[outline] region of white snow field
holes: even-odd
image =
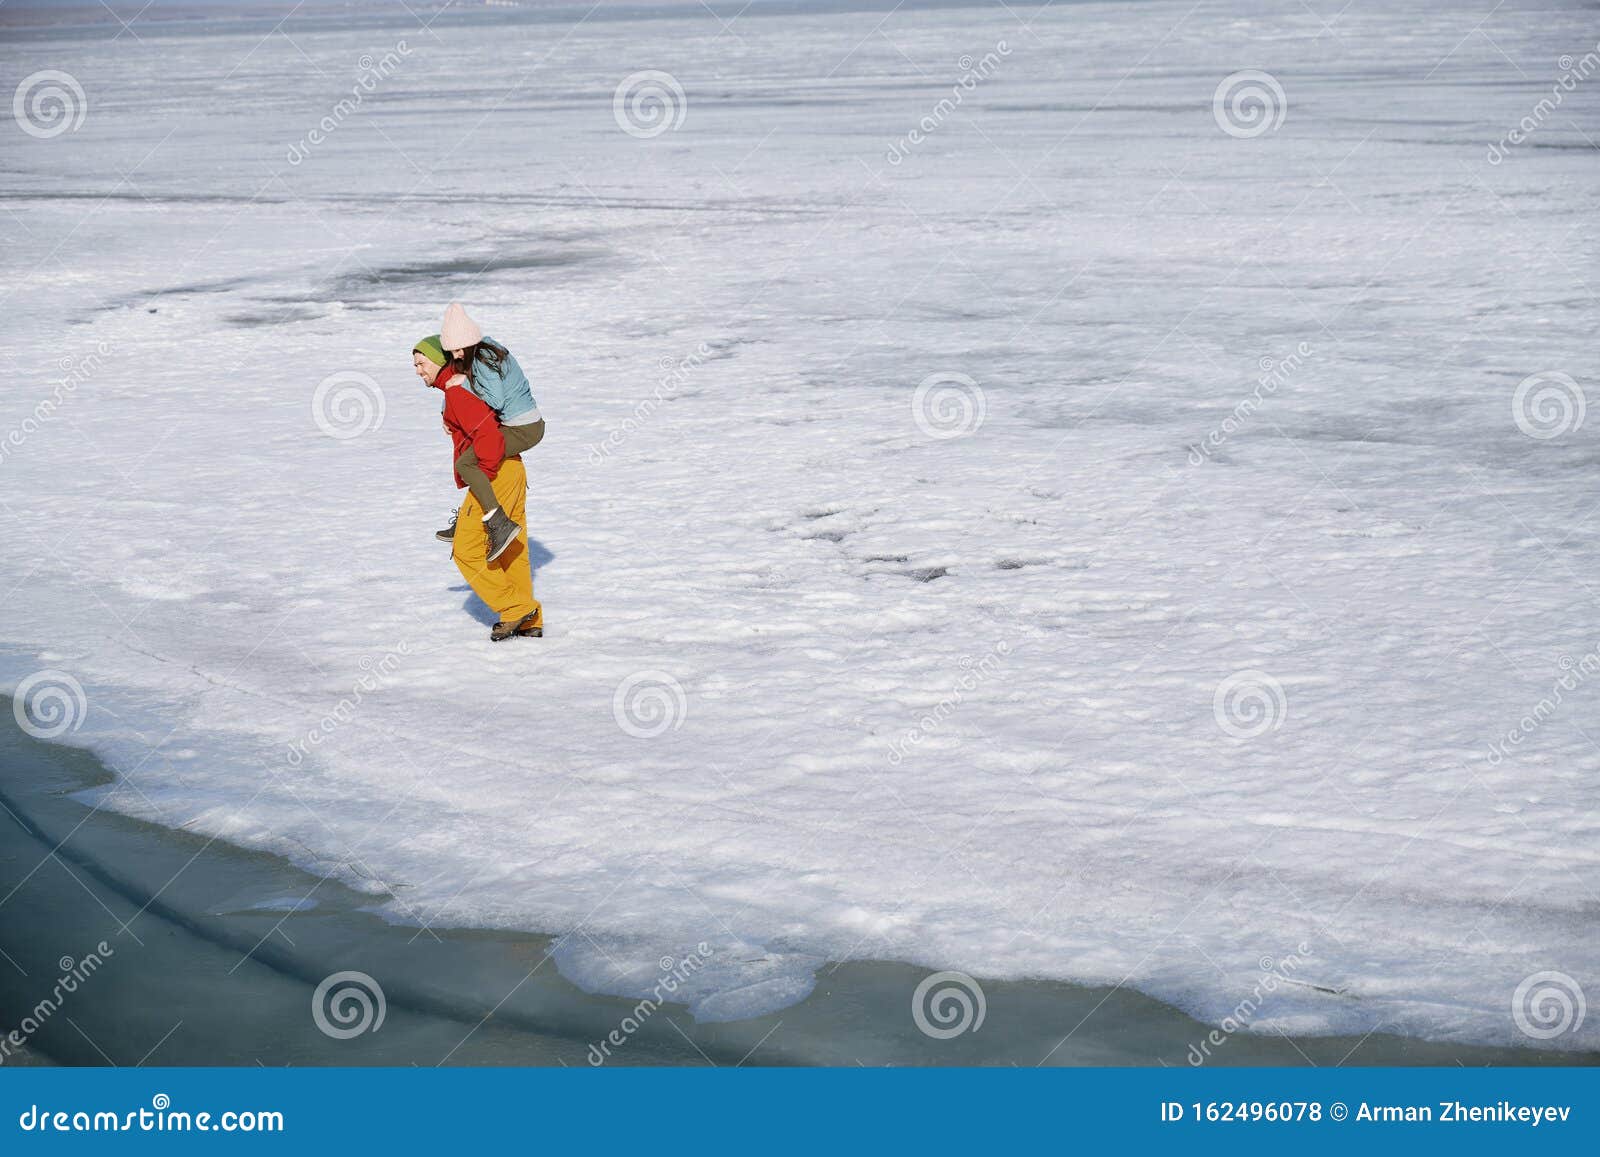
[[[1,684],[29,700],[34,729],[98,750],[123,779],[101,804],[259,848],[364,887],[395,921],[570,931],[558,963],[590,988],[648,989],[659,959],[708,945],[698,1015],[745,1017],[804,997],[823,960],[887,958],[987,977],[1037,976],[1133,986],[1211,1022],[1301,1033],[1395,1031],[1446,1039],[1594,1049],[1600,988],[1600,419],[1580,409],[1600,384],[1600,87],[1595,10],[1575,2],[1217,4],[1209,1],[660,16],[393,15],[8,35],[0,48],[6,86],[53,69],[69,123],[19,104],[0,158],[4,341]],[[526,459],[545,639],[497,644],[434,533],[456,503],[437,398],[411,374],[409,348],[459,298],[529,370],[550,434]],[[1241,71],[1267,106],[1213,96]],[[1261,1000],[1264,967],[1292,979]]]

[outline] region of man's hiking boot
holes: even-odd
[[[537,612],[524,616],[515,622],[498,622],[491,628],[490,637],[492,641],[503,641],[513,636],[534,637],[542,637],[542,628],[533,625]]]
[[[503,508],[497,507],[484,524],[488,539],[487,560],[492,561],[507,550],[516,539],[521,528],[504,512]]]
[[[445,528],[435,532],[435,537],[440,540],[448,542],[453,541],[457,524],[459,513],[453,514],[449,525]]]

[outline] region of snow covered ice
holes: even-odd
[[[1596,388],[1600,75],[1579,80],[1550,114],[1534,113],[1600,38],[1578,5],[1308,4],[1061,4],[1048,8],[942,8],[585,20],[447,15],[425,31],[410,16],[6,37],[0,48],[8,85],[45,68],[76,77],[87,104],[79,127],[45,137],[7,125],[0,232],[6,303],[0,683],[60,671],[85,691],[62,741],[94,746],[123,777],[104,805],[277,853],[365,888],[395,921],[573,931],[556,962],[595,990],[648,988],[658,957],[713,950],[696,997],[710,1016],[748,1015],[804,997],[822,960],[888,958],[977,975],[1125,983],[1217,1023],[1283,958],[1303,960],[1252,1026],[1596,1048],[1600,1017],[1535,1042],[1510,1007],[1523,980],[1550,971],[1600,993],[1596,424],[1579,407]],[[456,503],[436,398],[411,374],[408,349],[459,298],[526,367],[550,432],[526,462],[544,640],[496,645],[434,532]],[[1258,69],[1282,123],[1232,121],[1218,84]],[[664,126],[613,106],[625,77],[666,72]]]

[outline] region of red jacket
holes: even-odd
[[[494,411],[466,387],[462,376],[463,386],[441,387],[444,396],[443,423],[453,442],[452,462],[469,447],[475,450],[480,468],[489,479],[495,479],[505,457],[505,443]],[[457,472],[454,477],[459,490],[467,485]],[[441,375],[453,372],[446,368]]]

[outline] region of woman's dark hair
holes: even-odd
[[[510,355],[508,349],[491,340],[485,339],[463,350],[461,356],[452,359],[451,367],[455,372],[467,374],[470,378],[474,363],[481,360],[497,374],[502,372],[505,359]]]

